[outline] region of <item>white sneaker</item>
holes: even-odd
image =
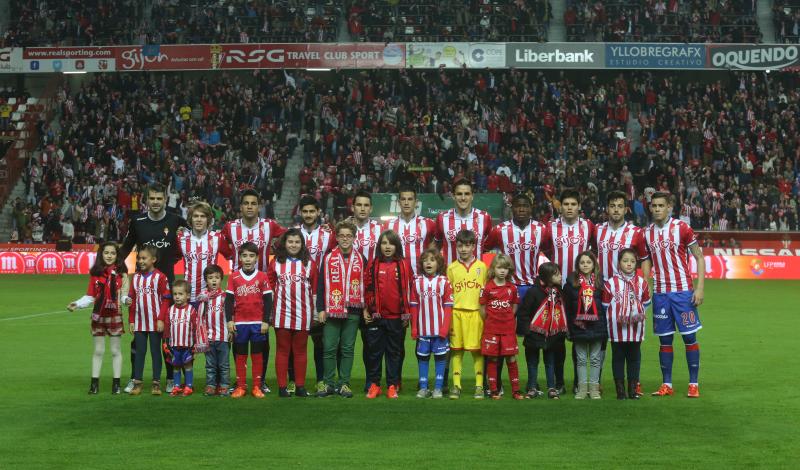
[[[166,389],[165,393],[169,394],[172,393],[173,390],[175,386],[174,381],[175,380],[170,379],[168,380],[167,381]]]
[[[133,379],[130,379],[123,391],[129,394],[133,389],[135,385]]]
[[[443,398],[443,391],[440,389],[434,389],[433,393],[432,394],[432,398],[436,399],[440,399]]]
[[[422,399],[423,399],[431,397],[431,392],[427,389],[421,389],[417,392],[416,397]]]

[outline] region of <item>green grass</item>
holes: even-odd
[[[216,467],[255,463],[307,467],[498,467],[517,468],[538,464],[593,468],[678,465],[692,467],[790,467],[800,454],[800,395],[798,391],[797,364],[799,283],[775,281],[708,281],[701,315],[705,328],[698,334],[701,347],[701,400],[685,399],[687,373],[680,340],[676,340],[675,380],[676,397],[619,402],[613,399],[609,357],[604,375],[605,398],[601,401],[549,400],[522,401],[418,400],[412,396],[417,367],[410,353],[403,372],[407,386],[399,401],[354,399],[277,399],[273,393],[264,400],[204,398],[199,394],[189,398],[110,396],[111,357],[104,363],[100,396],[87,396],[92,345],[89,333],[89,310],[69,314],[63,308],[85,291],[85,276],[0,276],[0,355],[4,360],[0,387],[0,468],[33,467],[134,468],[157,463],[161,468]],[[645,391],[653,391],[660,382],[656,342],[650,334],[643,347],[642,379]],[[361,388],[364,375],[358,354],[353,388]],[[125,340],[123,377],[130,373]],[[198,367],[198,389],[204,384],[202,367]],[[272,360],[268,380],[274,384]]]

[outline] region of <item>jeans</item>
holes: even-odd
[[[525,353],[529,377],[528,380],[528,389],[533,388],[532,385],[538,388],[537,383],[539,356],[539,351],[543,351],[543,357],[545,369],[547,385],[548,388],[556,388],[556,376],[555,371],[557,351],[553,348],[542,350],[538,348],[526,347]]]
[[[152,366],[152,377],[154,381],[160,381],[162,365],[161,350],[161,333],[155,332],[134,332],[135,353],[134,364],[134,372],[133,376],[134,380],[142,381],[146,353],[149,343]]]
[[[387,385],[398,386],[400,379],[400,364],[403,346],[404,327],[401,319],[389,319],[379,318],[367,325],[367,339],[369,347],[369,360],[368,379],[370,383],[380,385],[381,379],[381,372],[384,355],[386,358],[386,377]]]
[[[347,318],[328,318],[324,326],[323,337],[324,350],[323,354],[324,370],[324,380],[326,385],[335,387],[345,384],[349,385],[354,358],[354,347],[359,327],[360,315],[351,313]],[[340,364],[338,368],[339,378],[338,385],[335,380],[337,371],[337,353],[341,347],[341,353]]]
[[[213,387],[219,386],[225,388],[229,386],[230,382],[230,352],[228,343],[221,341],[211,341],[209,345],[209,350],[205,353],[206,365],[206,385]]]
[[[576,341],[573,346],[573,350],[575,353],[577,378],[576,376],[577,383],[599,383],[600,373],[602,362],[602,341],[599,340],[595,341]],[[588,381],[587,378],[587,363],[589,367]]]

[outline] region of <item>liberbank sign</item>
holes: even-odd
[[[572,68],[576,69],[605,68],[605,50],[602,43],[507,43],[506,64],[508,68],[524,68],[545,69],[549,68],[560,69],[567,69]]]

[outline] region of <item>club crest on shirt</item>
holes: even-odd
[[[165,236],[168,236],[169,234],[169,229],[168,227],[164,227],[163,231]]]

